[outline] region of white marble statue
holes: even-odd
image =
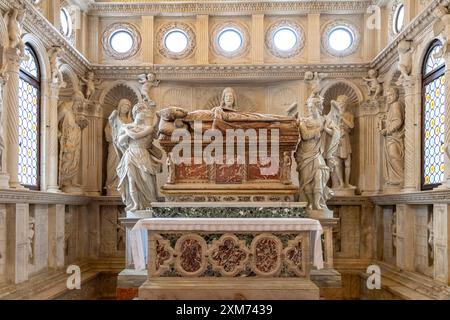
[[[79,95],[76,95],[73,101],[67,101],[60,104],[58,109],[59,137],[59,181],[61,188],[64,192],[75,194],[81,194],[82,192],[80,187],[76,182],[78,173],[80,169],[81,137],[82,130],[87,126],[87,119],[83,116],[77,115],[76,110],[80,110],[80,104],[84,104],[84,98]]]
[[[22,38],[23,31],[22,30],[22,23],[25,17],[25,9],[13,8],[9,12],[5,13],[4,17],[5,23],[8,29],[9,47],[13,49],[17,49],[20,56],[23,57],[25,56],[25,45]]]
[[[384,177],[387,185],[401,186],[404,176],[404,110],[403,106],[399,100],[399,95],[398,90],[394,88],[390,88],[387,94],[388,109],[386,119],[382,125],[381,133],[384,137]]]
[[[132,103],[127,99],[123,99],[119,101],[117,109],[113,111],[109,117],[109,120],[104,129],[105,134],[105,138],[108,143],[107,172],[107,177],[105,187],[108,196],[118,195],[118,184],[117,169],[119,161],[125,151],[117,147],[118,135],[122,125],[131,123],[133,121],[131,114]]]
[[[85,90],[85,98],[89,100],[90,100],[97,89],[97,88],[101,83],[101,81],[99,80],[95,80],[95,76],[94,72],[90,71],[87,74],[86,78],[81,77],[82,82],[84,83],[86,87]]]
[[[50,49],[48,53],[49,57],[51,74],[51,80],[53,84],[56,84],[63,88],[66,87],[66,83],[64,81],[62,73],[60,69],[60,63],[59,58],[63,48],[55,46]]]
[[[139,76],[139,82],[142,86],[141,87],[141,95],[143,100],[148,102],[152,102],[153,101],[150,96],[150,92],[153,87],[157,87],[159,85],[160,81],[156,79],[156,75],[154,73],[150,73],[148,74],[144,74]]]
[[[299,119],[300,141],[295,153],[295,157],[297,164],[297,170],[299,174],[299,186],[300,192],[305,194],[308,204],[307,208],[311,216],[315,215],[326,216],[330,216],[331,212],[327,208],[326,201],[331,198],[333,194],[331,189],[327,185],[330,178],[330,168],[326,165],[325,156],[332,145],[326,143],[327,137],[335,135],[339,129],[332,122],[330,118],[322,116],[323,108],[323,98],[319,96],[311,96],[306,103],[308,114],[308,117]]]
[[[309,71],[306,71],[304,77],[304,81],[309,85],[311,94],[310,95],[311,97],[316,96],[320,93],[321,87],[321,81],[326,78],[327,75],[325,73],[321,73]]]
[[[336,179],[333,179],[334,184],[332,189],[340,189],[355,188],[350,183],[352,155],[352,151],[350,138],[350,134],[354,126],[354,116],[348,109],[348,97],[345,95],[340,95],[334,103],[337,104],[340,111],[340,122],[339,120],[340,138],[339,145],[337,149],[336,158],[336,171],[335,169]]]
[[[151,203],[158,200],[158,191],[157,187],[156,174],[162,172],[162,151],[154,145],[154,139],[157,138],[157,129],[155,119],[155,109],[150,107],[145,103],[139,103],[133,107],[133,114],[134,122],[121,126],[118,138],[118,147],[125,150],[117,168],[117,173],[119,181],[118,188],[121,194],[127,210],[131,212],[139,210],[143,210],[151,207]]]
[[[376,70],[372,69],[371,68],[368,72],[368,77],[362,79],[365,81],[368,91],[368,96],[370,100],[375,100],[381,96],[382,92],[382,79],[378,77],[378,74]]]

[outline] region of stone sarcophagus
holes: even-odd
[[[298,145],[299,135],[297,123],[294,118],[280,116],[240,112],[220,107],[212,110],[203,110],[187,113],[177,108],[164,109],[160,113],[159,143],[168,155],[167,163],[169,175],[167,183],[160,189],[168,201],[192,201],[196,202],[237,201],[245,202],[252,201],[260,202],[267,201],[293,201],[298,188],[291,183],[292,155]]]

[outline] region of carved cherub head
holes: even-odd
[[[94,72],[93,71],[89,71],[87,74],[87,79],[90,80],[94,80],[95,76]]]
[[[151,72],[152,73],[150,73],[146,75],[146,79],[151,82],[155,81],[156,80],[156,76],[155,74]]]
[[[368,72],[368,74],[369,78],[373,79],[377,77],[378,73],[375,69],[370,69]]]
[[[306,81],[310,81],[314,79],[314,73],[311,71],[307,71],[306,73],[305,71],[304,80]]]

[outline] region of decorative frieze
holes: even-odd
[[[309,249],[309,236],[307,232],[278,234],[274,233],[263,233],[256,235],[252,233],[240,232],[236,233],[151,233],[149,240],[150,260],[149,277],[172,277],[176,276],[191,277],[253,277],[257,276],[264,277],[308,277]]]
[[[274,2],[270,1],[229,1],[225,0],[215,1],[206,1],[194,2],[169,0],[171,1],[157,2],[136,3],[128,2],[123,3],[107,2],[95,2],[90,5],[90,13],[94,15],[108,16],[112,16],[156,14],[184,14],[228,14],[232,13],[239,14],[262,14],[276,12],[288,14],[327,13],[331,11],[334,13],[346,13],[353,14],[366,12],[367,8],[372,2],[367,0],[361,1],[278,1]]]

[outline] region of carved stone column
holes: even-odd
[[[416,191],[418,189],[420,174],[419,175],[416,156],[420,153],[420,141],[418,131],[418,122],[417,115],[420,114],[418,109],[421,104],[417,105],[416,96],[421,94],[417,92],[416,86],[418,82],[415,76],[411,76],[410,78],[403,81],[403,85],[405,93],[404,99],[405,101],[405,157],[404,174],[404,186],[403,191],[406,192]]]
[[[61,87],[59,83],[50,83],[50,90],[49,121],[49,144],[48,153],[46,157],[48,166],[48,183],[47,192],[61,192],[59,188],[58,181],[58,106],[60,87]]]
[[[7,163],[7,170],[10,176],[9,186],[12,188],[23,188],[20,183],[18,177],[18,158],[19,140],[18,136],[19,132],[19,120],[18,116],[19,102],[19,74],[21,58],[16,49],[8,49],[6,53],[7,64],[6,73],[8,80],[5,87],[5,114],[7,126],[5,127],[6,135]]]
[[[9,176],[6,170],[6,148],[5,144],[6,138],[4,129],[6,124],[5,117],[6,119],[4,99],[3,97],[4,93],[4,87],[6,83],[5,77],[0,73],[0,189],[4,189],[9,187]],[[0,61],[0,71],[2,66]]]

